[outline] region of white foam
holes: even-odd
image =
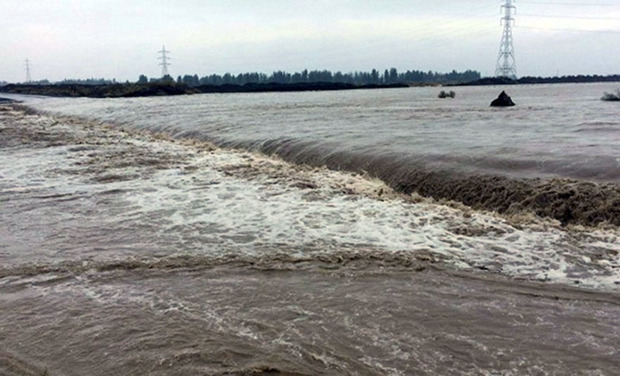
[[[162,232],[176,233],[182,242],[184,234],[191,235],[193,241],[186,250],[192,252],[218,252],[210,244],[238,249],[255,255],[259,252],[279,252],[283,249],[312,252],[329,252],[334,249],[405,251],[429,250],[457,267],[486,269],[515,277],[571,284],[577,281],[585,286],[615,288],[614,282],[618,281],[618,244],[607,240],[615,239],[613,232],[593,232],[579,239],[560,227],[551,226],[515,227],[497,216],[476,212],[472,213],[432,203],[411,203],[398,199],[383,200],[361,194],[345,194],[323,183],[330,181],[332,186],[355,177],[330,171],[317,171],[304,175],[321,185],[313,189],[295,188],[283,181],[274,182],[269,175],[254,175],[251,180],[222,174],[233,165],[246,165],[247,160],[237,153],[219,151],[194,160],[195,173],[179,175],[176,171],[161,171],[149,185],[153,190],[129,197],[132,206],[140,207],[141,216],[149,217],[149,212],[172,211],[168,225],[161,228]],[[594,260],[587,254],[601,249],[609,251],[608,256]],[[472,233],[467,235],[453,229],[460,227]]]

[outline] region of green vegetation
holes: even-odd
[[[301,72],[291,73],[283,71],[277,71],[269,75],[262,73],[244,73],[236,75],[228,73],[221,75],[214,74],[200,78],[196,75],[178,76],[176,82],[191,87],[206,85],[228,85],[265,84],[269,83],[284,84],[314,83],[318,82],[331,83],[344,83],[358,86],[365,85],[375,85],[406,84],[410,85],[423,84],[451,84],[474,81],[480,78],[480,72],[469,70],[462,72],[439,73],[430,71],[426,72],[414,70],[400,72],[394,67],[381,73],[375,69],[369,72],[355,72],[347,73],[337,72],[333,73],[327,70],[317,70],[311,71],[305,70]],[[139,81],[143,82],[148,79],[141,74]]]
[[[17,85],[11,84],[0,88],[0,91],[9,93],[18,94],[41,95],[63,97],[94,97],[98,98],[113,97],[132,97],[149,96],[190,94],[199,92],[183,86],[172,84],[155,83],[153,84],[106,84],[102,85],[88,84],[56,84],[52,85],[24,84]]]
[[[606,82],[620,82],[620,75],[609,75],[605,76],[595,75],[568,75],[570,76],[552,77],[540,77],[526,76],[515,80],[505,77],[487,77],[469,82],[458,84],[459,85],[501,85],[524,84],[544,84],[567,83],[583,83]]]
[[[262,73],[246,73],[235,75],[228,73],[221,75],[214,74],[200,78],[196,75],[177,76],[176,82],[171,76],[150,79],[145,75],[140,75],[136,83],[118,83],[114,80],[96,79],[92,78],[83,80],[75,79],[66,79],[53,85],[46,81],[16,85],[7,85],[0,88],[0,92],[54,96],[83,97],[126,97],[191,94],[200,93],[260,92],[281,91],[338,90],[406,87],[412,85],[451,84],[479,79],[481,73],[474,71],[443,73],[415,71],[398,72],[395,67],[381,73],[374,69],[370,72],[334,73],[326,70],[320,71],[305,71],[294,73],[280,71],[274,72],[270,75]]]
[[[228,93],[251,92],[276,92],[342,90],[388,88],[409,87],[404,84],[356,85],[341,83],[328,83],[322,82],[289,84],[267,83],[250,83],[243,85],[226,84],[220,85],[204,85],[196,87],[189,87],[184,84],[177,84],[173,82],[153,82],[155,83],[139,84],[81,85],[58,84],[54,85],[8,85],[0,88],[0,92],[6,92],[16,94],[38,95],[68,97],[90,97],[99,98],[122,97],[135,97],[181,95],[201,93]]]
[[[439,93],[438,98],[444,99],[445,98],[455,98],[456,94],[454,91],[451,91],[447,92],[443,90]]]

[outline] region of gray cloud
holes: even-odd
[[[4,0],[0,5],[0,26],[8,36],[0,46],[0,80],[24,81],[24,59],[31,59],[33,79],[50,79],[100,77],[134,80],[141,74],[156,77],[159,73],[156,51],[164,44],[172,51],[173,65],[170,70],[173,75],[255,71],[322,69],[349,71],[389,68],[431,70],[438,71],[476,69],[485,74],[493,74],[501,34],[499,1],[475,0],[456,1],[396,0],[381,1],[325,0],[304,1],[194,0],[173,1],[153,0]],[[620,45],[620,7],[609,6],[610,1],[593,1],[581,6],[558,5],[554,7],[536,2],[521,1],[518,6],[515,42],[519,75],[590,74],[618,74],[617,54],[610,53]]]

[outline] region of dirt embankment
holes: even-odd
[[[99,85],[86,85],[64,84],[42,85],[13,84],[0,87],[0,92],[16,94],[39,95],[61,97],[81,97],[104,98],[127,97],[139,97],[181,95],[204,93],[239,93],[262,92],[286,92],[309,91],[345,90],[362,89],[395,88],[408,87],[404,84],[375,85],[356,85],[344,83],[318,82],[310,82],[308,83],[282,84],[278,83],[250,83],[243,85],[226,84],[222,85],[204,85],[196,87],[190,87],[184,84],[168,83],[158,83],[140,84],[134,83]]]

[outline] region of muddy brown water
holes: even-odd
[[[54,118],[4,106],[0,112],[0,150],[3,160],[0,183],[0,375],[525,375],[620,375],[620,299],[616,285],[616,229],[590,229],[573,233],[543,220],[513,225],[500,217],[440,206],[420,199],[409,202],[377,184],[279,164],[245,156],[235,157],[203,144],[180,143],[153,136],[63,117]],[[386,222],[385,213],[400,214],[422,229],[411,248],[398,230],[410,222]],[[534,271],[548,266],[548,278],[538,278]],[[359,230],[353,222],[373,220]],[[350,223],[345,213],[358,209]],[[544,263],[557,255],[559,262]]]
[[[620,371],[620,308],[617,295],[594,293],[559,287],[524,284],[493,278],[454,274],[432,268],[422,271],[343,268],[336,270],[286,270],[220,266],[196,270],[120,270],[79,275],[52,275],[41,278],[19,278],[3,282],[0,327],[0,372],[10,375],[46,374],[53,375],[141,375],[239,374],[341,375],[534,374],[544,375],[561,374],[615,375]]]

